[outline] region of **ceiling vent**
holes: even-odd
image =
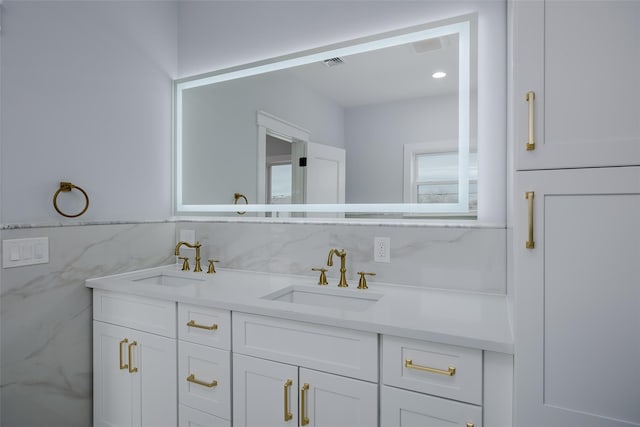
[[[344,63],[344,60],[339,57],[336,57],[328,59],[322,61],[323,64],[327,67],[332,67],[340,65]]]
[[[412,43],[415,52],[419,54],[440,50],[449,46],[449,41],[447,37],[439,37],[420,41]]]

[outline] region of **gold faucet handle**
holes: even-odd
[[[188,257],[179,257],[177,258],[183,260],[182,272],[183,271],[188,271],[190,270],[189,259]]]
[[[315,271],[319,271],[320,273],[318,284],[319,285],[327,285],[328,283],[326,276],[326,273],[327,269],[323,268],[313,268],[310,270]]]
[[[211,259],[209,259],[208,262],[209,262],[207,274],[212,274],[216,273],[215,267],[214,264],[215,262],[219,262],[219,260]]]
[[[358,289],[368,289],[368,288],[365,276],[367,275],[371,276],[375,276],[376,274],[377,273],[369,272],[358,272],[356,273],[360,275],[359,284],[357,288]]]

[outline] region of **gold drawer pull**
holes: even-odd
[[[292,380],[288,378],[284,385],[284,421],[288,421],[292,420],[293,416],[294,415],[290,412],[289,397],[289,389],[293,384]]]
[[[218,325],[217,324],[213,324],[210,326],[203,325],[197,324],[194,320],[190,320],[186,325],[189,327],[200,328],[200,329],[211,330],[216,330],[218,329]]]
[[[534,107],[535,93],[532,91],[528,91],[526,95],[525,99],[528,104],[528,141],[526,144],[526,150],[529,151],[535,150],[534,127]]]
[[[444,375],[451,376],[455,375],[456,371],[456,368],[452,366],[448,366],[448,370],[444,370],[418,365],[414,365],[411,359],[405,359],[405,367],[409,369],[413,369],[421,371],[426,372]]]
[[[209,383],[199,380],[195,378],[195,374],[191,374],[185,379],[189,382],[197,384],[209,388],[216,387],[218,384],[217,380],[214,380]]]
[[[306,411],[307,403],[307,398],[306,398],[309,388],[309,384],[305,382],[301,390],[301,426],[305,426],[309,424],[310,421],[307,415]]]
[[[133,366],[133,364],[132,357],[133,359],[132,353],[133,347],[137,346],[137,341],[133,341],[128,347],[128,358],[129,364],[128,369],[129,373],[134,373],[138,372],[138,368]]]
[[[128,343],[128,339],[126,338],[119,342],[119,367],[121,370],[126,369],[128,368],[128,364],[124,363],[123,362],[123,355],[122,357],[123,351],[123,346]]]
[[[467,422],[466,427],[474,427],[474,423],[468,423]]]

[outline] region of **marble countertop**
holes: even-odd
[[[507,299],[505,295],[501,295],[430,289],[382,283],[368,280],[369,290],[357,290],[357,283],[350,283],[349,288],[339,288],[333,279],[328,286],[317,286],[317,277],[254,272],[218,268],[217,274],[196,273],[191,271],[182,272],[177,265],[172,265],[86,280],[86,286],[91,288],[231,310],[358,330],[513,354],[513,337]],[[273,300],[263,297],[286,290],[290,286],[316,293],[354,297],[365,296],[379,299],[366,309],[341,309],[330,306],[319,306]],[[174,278],[175,284],[158,284],[160,274]]]

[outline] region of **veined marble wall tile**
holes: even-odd
[[[217,266],[222,267],[271,272],[312,275],[311,268],[326,266],[329,248],[344,248],[347,252],[347,275],[350,282],[357,285],[357,271],[375,272],[377,276],[368,280],[404,285],[498,293],[506,293],[506,228],[442,227],[398,227],[392,226],[289,224],[270,224],[198,222],[183,222],[177,224],[177,229],[193,229],[203,245],[202,259],[215,258],[220,260]],[[373,247],[374,237],[389,237],[391,242],[391,263],[373,263]],[[335,263],[326,275],[335,282],[338,275],[338,268]]]
[[[2,426],[45,426],[86,427],[92,425],[92,328],[91,291],[84,286],[84,279],[165,264],[173,262],[173,242],[176,224],[170,223],[129,225],[123,224],[68,227],[34,228],[1,231],[1,239],[49,237],[50,262],[46,264],[2,269],[0,307]]]

